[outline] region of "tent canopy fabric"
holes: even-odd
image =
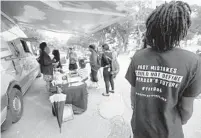
[[[73,33],[88,34],[93,33],[102,29],[126,17],[126,8],[116,5],[116,3],[111,1],[1,1],[1,11],[7,15],[20,25],[31,27],[38,29],[50,30],[56,32]]]

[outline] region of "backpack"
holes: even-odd
[[[102,67],[104,67],[111,64],[112,60],[112,57],[108,55],[110,54],[108,53],[104,53],[103,55],[102,53],[101,63]]]
[[[112,62],[112,72],[115,76],[119,73],[120,67],[117,59],[113,59]]]
[[[111,63],[112,69],[111,73],[115,76],[119,73],[120,68],[119,63],[117,59],[117,56],[113,54],[115,54],[116,53],[112,53],[112,58]]]
[[[111,70],[112,68],[111,72],[115,77],[119,72],[120,67],[117,59],[114,55],[113,57],[113,52],[111,56],[110,54],[104,55],[107,57],[102,59],[104,59],[108,61],[103,61],[103,63],[107,63],[111,64]]]

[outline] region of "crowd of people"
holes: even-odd
[[[193,109],[193,102],[196,96],[198,96],[201,92],[201,61],[199,56],[185,50],[178,48],[179,42],[186,36],[191,23],[191,8],[187,3],[180,1],[174,1],[160,5],[151,13],[146,22],[146,31],[144,35],[144,48],[135,53],[132,59],[125,77],[131,85],[131,101],[133,110],[133,114],[131,122],[133,133],[135,138],[185,138],[182,129],[182,125],[186,124],[192,115]],[[91,53],[89,62],[91,67],[90,79],[98,88],[98,79],[97,75],[100,68],[103,68],[103,75],[105,83],[105,91],[102,96],[109,96],[110,94],[115,92],[114,83],[114,79],[118,73],[119,67],[117,60],[117,54],[111,51],[107,44],[102,44],[102,52],[95,50],[97,49],[95,45],[89,45],[89,50]],[[54,67],[61,67],[59,59],[55,58],[52,60],[49,56],[50,51],[46,43],[42,42],[40,45],[41,52],[39,62],[41,65],[41,72],[44,76],[44,80],[48,83],[52,80],[53,70]],[[71,47],[70,49],[69,58],[69,70],[78,70],[77,60],[77,56]],[[87,74],[83,72],[87,64],[84,60],[80,60],[79,63],[81,70],[80,74]],[[53,52],[56,58],[58,51],[54,52]],[[83,78],[88,78],[88,76]]]
[[[68,66],[69,71],[76,73],[81,77],[83,82],[87,81],[89,77],[88,76],[88,72],[89,72],[86,67],[86,64],[89,63],[91,68],[90,75],[91,86],[96,87],[94,88],[99,88],[99,84],[98,73],[100,70],[100,68],[103,68],[103,75],[105,83],[106,91],[101,95],[105,96],[109,96],[109,93],[114,93],[114,79],[119,71],[119,65],[117,59],[116,53],[112,52],[107,44],[103,44],[105,45],[102,45],[102,51],[98,51],[96,46],[94,45],[89,45],[88,49],[91,53],[90,58],[89,56],[89,61],[87,61],[83,58],[79,59],[74,49],[75,48],[70,47],[68,52],[67,54],[67,58],[69,61],[69,68]],[[62,71],[62,63],[61,65],[59,50],[56,50],[56,49],[52,51],[53,58],[51,60],[51,56],[49,55],[51,52],[46,42],[42,42],[40,45],[40,55],[38,60],[39,64],[40,62],[41,72],[46,83],[47,91],[49,91],[53,77],[54,69],[59,67]],[[111,85],[111,90],[109,90],[109,89]],[[78,65],[79,62],[79,67]]]
[[[111,51],[108,45],[109,44],[103,44],[102,47],[102,52],[98,52],[95,45],[89,45],[89,50],[91,53],[90,57],[91,75],[91,81],[96,84],[94,85],[97,87],[99,86],[98,81],[98,77],[97,77],[99,69],[102,67],[103,69],[103,74],[105,85],[106,91],[101,95],[105,96],[109,96],[110,93],[114,93],[114,79],[118,73],[119,71],[119,62],[118,64],[116,53],[113,51]],[[110,88],[111,85],[111,90],[109,90]]]

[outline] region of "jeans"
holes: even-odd
[[[109,90],[110,84],[113,91],[114,89],[114,84],[113,75],[110,73],[109,68],[104,68],[103,71],[103,75],[105,83],[106,91],[106,93],[109,93]]]
[[[92,69],[91,70],[91,75],[90,73],[91,79],[91,81],[94,82],[98,82],[98,79],[97,72],[99,72]]]

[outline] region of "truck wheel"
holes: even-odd
[[[19,121],[22,116],[24,106],[23,108],[23,98],[22,94],[20,90],[16,88],[13,88],[9,94],[8,96],[9,98],[9,106],[8,108],[10,109],[12,118],[12,122],[15,123]]]

